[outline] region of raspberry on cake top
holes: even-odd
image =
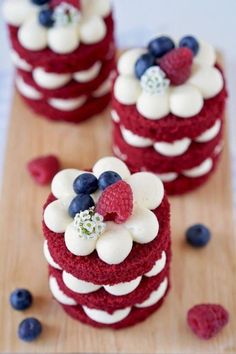
[[[125,260],[131,252],[134,242],[141,244],[146,244],[158,237],[159,223],[157,218],[153,211],[161,204],[164,197],[164,189],[161,180],[153,174],[148,172],[142,172],[131,175],[125,163],[114,157],[104,157],[94,165],[91,173],[74,169],[63,170],[54,177],[51,187],[52,193],[56,199],[47,205],[44,212],[44,221],[48,229],[56,233],[64,233],[64,241],[67,248],[73,255],[82,257],[90,255],[96,250],[99,258],[104,262],[111,265],[119,264]]]
[[[106,35],[107,29],[104,19],[111,13],[111,5],[109,0],[64,0],[6,0],[3,9],[5,17],[9,25],[19,28],[18,35],[18,39],[21,45],[26,49],[32,51],[39,51],[48,47],[54,52],[58,54],[69,54],[76,50],[80,45],[80,43],[88,45],[96,44],[104,39]],[[21,64],[28,70],[26,63],[21,61]]]
[[[114,95],[117,101],[124,105],[135,105],[138,112],[145,118],[149,120],[157,120],[163,118],[171,114],[183,119],[190,118],[200,113],[204,105],[204,100],[212,98],[221,92],[224,86],[224,80],[221,72],[216,66],[216,53],[214,48],[210,44],[191,36],[186,36],[177,42],[166,36],[162,36],[154,39],[149,43],[147,48],[138,48],[129,50],[120,57],[118,64],[118,74],[114,86]]]

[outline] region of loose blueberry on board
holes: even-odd
[[[15,310],[22,311],[30,307],[33,301],[31,293],[26,289],[17,289],[11,293],[10,298],[10,303],[11,305]]]
[[[46,4],[50,2],[50,0],[31,0],[31,1],[33,4],[41,6]]]
[[[198,248],[206,246],[209,241],[211,237],[211,234],[208,228],[205,226],[201,224],[197,224],[192,226],[186,231],[186,239],[188,243],[194,247],[198,247]]]
[[[79,193],[87,194],[91,194],[95,192],[98,188],[98,181],[96,177],[93,174],[89,173],[84,173],[77,177],[73,184],[73,188],[76,194],[81,194]]]
[[[198,53],[199,49],[199,44],[196,38],[192,36],[186,36],[182,38],[179,43],[179,47],[187,47],[192,51],[194,56]]]
[[[48,28],[52,27],[54,23],[53,14],[53,10],[51,9],[44,9],[40,11],[39,16],[39,21],[41,25]]]
[[[163,36],[156,38],[151,41],[148,46],[148,49],[151,54],[157,58],[159,58],[161,57],[170,51],[175,48],[175,44],[172,39],[166,36]]]
[[[68,210],[69,214],[72,218],[74,218],[76,214],[81,213],[79,212],[87,210],[90,208],[95,206],[93,198],[90,195],[86,194],[79,194],[73,199],[70,205]]]
[[[135,65],[135,72],[138,79],[140,79],[147,69],[155,65],[155,61],[156,61],[155,57],[149,53],[147,53],[140,56],[140,57],[137,61]]]
[[[38,338],[42,331],[42,326],[40,322],[35,318],[26,318],[19,324],[18,331],[18,335],[20,339],[27,342],[31,342]]]
[[[100,190],[104,190],[109,186],[117,182],[122,179],[120,175],[117,173],[113,171],[107,171],[103,173],[102,173],[99,178],[98,182],[99,188]]]

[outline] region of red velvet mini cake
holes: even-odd
[[[49,265],[49,287],[54,297],[69,315],[78,320],[96,327],[109,327],[117,329],[132,325],[143,320],[161,306],[170,286],[170,263],[171,259],[170,220],[170,210],[169,205],[162,182],[156,175],[149,172],[142,172],[131,174],[125,163],[114,157],[105,157],[97,162],[93,167],[92,172],[86,172],[74,169],[61,170],[54,178],[51,187],[51,193],[44,207],[43,230],[45,238],[44,249],[44,254]]]
[[[111,87],[111,81],[115,63],[114,25],[112,16],[110,0],[102,0],[98,2],[94,0],[22,0],[5,0],[4,9],[5,18],[8,24],[12,48],[11,54],[13,62],[17,69],[16,86],[20,94],[34,111],[52,120],[62,120],[77,123],[103,111],[108,106]]]
[[[216,53],[212,46],[191,36],[185,36],[179,41],[175,41],[165,35],[154,39],[150,42],[147,48],[138,48],[127,51],[120,58],[118,64],[118,72],[114,82],[112,109],[113,127],[113,150],[115,155],[126,162],[131,171],[150,171],[158,175],[166,185],[167,192],[171,194],[180,194],[192,190],[205,182],[214,170],[223,145],[222,140],[223,132],[224,110],[227,94],[222,70],[216,62]]]

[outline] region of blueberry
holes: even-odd
[[[109,186],[117,182],[122,179],[119,174],[113,171],[107,171],[103,173],[100,176],[98,181],[99,187],[100,190],[104,190]]]
[[[148,47],[150,53],[157,58],[159,58],[161,57],[170,51],[175,48],[175,44],[172,39],[166,36],[162,36],[152,40],[149,44]]]
[[[155,65],[155,60],[156,60],[154,56],[149,53],[145,53],[147,54],[143,54],[137,61],[135,65],[135,71],[137,78],[139,78],[140,79],[147,69],[152,66]]]
[[[91,194],[95,192],[98,188],[98,181],[96,177],[93,174],[89,173],[86,173],[82,174],[78,177],[75,180],[73,184],[73,188],[75,192],[75,193],[80,194],[80,193],[87,194]]]
[[[42,326],[40,322],[35,318],[25,318],[19,325],[18,330],[18,334],[19,338],[25,341],[30,342],[34,340],[41,334],[42,330]]]
[[[72,218],[74,218],[76,214],[81,212],[82,211],[87,210],[92,207],[95,206],[93,198],[90,195],[86,194],[78,194],[72,201],[70,205],[68,210],[69,214]]]
[[[32,296],[30,292],[28,290],[24,289],[17,289],[11,293],[10,298],[10,303],[13,308],[20,311],[24,310],[30,307],[32,303]]]
[[[194,247],[202,247],[206,246],[209,241],[211,237],[211,234],[208,228],[205,226],[201,224],[197,224],[192,226],[186,231],[186,238],[188,243]]]
[[[196,55],[198,53],[199,49],[199,44],[195,37],[189,35],[184,37],[180,40],[179,45],[181,47],[186,47],[193,51],[193,55]]]
[[[54,23],[53,14],[53,10],[49,9],[43,9],[45,10],[41,10],[39,14],[39,21],[41,25],[48,28],[52,27]]]
[[[31,0],[32,3],[36,5],[40,5],[38,6],[44,5],[50,2],[52,0]]]

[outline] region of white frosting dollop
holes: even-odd
[[[56,233],[61,233],[65,232],[68,225],[72,222],[72,218],[69,216],[68,211],[69,206],[73,198],[74,197],[66,197],[55,200],[51,203],[45,208],[44,215],[44,221],[47,227],[52,231]]]
[[[126,295],[130,293],[136,289],[139,285],[142,279],[142,277],[140,276],[135,279],[131,281],[117,284],[113,285],[108,285],[104,286],[104,289],[109,293],[115,296],[121,296]]]
[[[158,288],[158,289],[152,292],[148,299],[143,302],[139,304],[134,305],[139,308],[143,308],[151,306],[155,304],[163,297],[166,292],[168,285],[168,280],[169,279],[165,278]]]
[[[17,52],[12,49],[10,53],[13,64],[18,68],[25,71],[30,72],[32,71],[32,66],[25,60],[21,58]]]
[[[110,77],[108,77],[94,92],[93,90],[92,96],[96,98],[104,96],[109,93],[110,93],[110,92],[112,88],[112,81]]]
[[[80,26],[80,37],[82,42],[89,45],[94,44],[101,41],[106,35],[106,30],[107,32],[106,26],[104,22],[101,17],[96,16],[92,16],[92,17],[86,19]]]
[[[199,50],[197,54],[194,59],[194,63],[196,63],[202,66],[214,66],[216,61],[216,53],[214,47],[210,44],[202,40],[200,40],[199,43],[200,43]]]
[[[79,236],[77,231],[74,226],[73,222],[67,226],[64,237],[66,247],[71,253],[77,256],[86,256],[90,254],[95,250],[96,244],[96,240],[92,239],[84,239],[80,237]]]
[[[110,314],[105,311],[100,310],[96,309],[92,309],[85,306],[83,306],[83,309],[85,313],[86,313],[88,317],[97,322],[105,324],[111,324],[119,322],[128,316],[131,310],[131,308],[130,307],[123,309],[114,311],[112,314]]]
[[[93,167],[93,172],[96,177],[99,178],[100,175],[104,172],[109,171],[113,171],[117,173],[121,176],[122,179],[126,179],[130,176],[130,172],[128,168],[125,163],[114,157],[105,157],[101,159],[97,161],[97,162]]]
[[[162,118],[169,114],[170,109],[169,104],[169,95],[168,93],[158,94],[154,94],[152,95],[144,91],[142,91],[137,100],[137,104],[136,105],[138,112],[146,118],[153,120],[161,119]]]
[[[196,142],[200,143],[204,143],[210,141],[216,137],[219,133],[221,128],[221,120],[218,119],[211,128],[210,128],[204,132],[195,139]]]
[[[81,96],[77,98],[67,99],[52,98],[48,100],[48,104],[52,106],[54,108],[61,111],[72,111],[77,109],[83,106],[85,103],[87,99],[87,97],[85,96]]]
[[[51,184],[51,190],[53,195],[58,199],[68,196],[75,195],[75,193],[73,189],[73,183],[76,178],[81,174],[83,173],[82,171],[75,169],[64,169],[66,170],[59,171],[54,177]]]
[[[101,69],[102,65],[103,64],[99,61],[96,61],[89,69],[77,72],[73,74],[73,78],[78,82],[83,83],[91,81],[97,77]]]
[[[135,134],[123,126],[120,127],[122,135],[125,141],[130,145],[136,147],[148,147],[153,145],[153,140],[149,138],[145,138]]]
[[[191,169],[186,170],[182,172],[183,175],[187,177],[192,178],[200,177],[210,172],[213,166],[213,162],[211,158],[207,158],[203,163],[198,166]]]
[[[177,179],[178,178],[178,174],[174,172],[168,172],[170,173],[157,174],[158,177],[164,182],[171,182]]]
[[[162,251],[162,253],[161,258],[156,261],[153,267],[150,271],[145,274],[146,277],[151,277],[155,276],[161,272],[165,267],[167,258],[166,255],[165,251]]]
[[[66,272],[67,271],[63,271],[62,276],[64,282],[67,287],[71,290],[77,293],[84,294],[91,293],[97,291],[101,286],[81,280],[75,277],[71,274]]]
[[[7,23],[13,26],[17,27],[24,23],[29,17],[33,16],[37,13],[38,7],[34,5],[31,1],[27,0],[10,0],[3,2],[3,13]]]
[[[39,100],[43,97],[41,93],[31,86],[26,83],[21,76],[17,75],[16,78],[16,86],[19,91],[24,97],[34,100]]]
[[[127,51],[123,53],[119,59],[118,64],[118,68],[119,74],[124,75],[130,75],[135,76],[135,66],[136,62],[142,54],[146,53],[147,52],[146,49],[142,48],[136,48]]]
[[[204,102],[203,98],[199,89],[189,84],[184,84],[179,86],[173,87],[171,88],[170,103],[170,108],[171,112],[179,117],[184,118],[188,118],[192,116],[197,115],[201,110],[204,104]]]
[[[68,25],[70,26],[58,27],[53,27],[48,30],[48,45],[52,51],[53,51],[58,54],[65,54],[73,52],[79,45],[79,39],[77,27],[73,25]]]
[[[46,239],[44,242],[43,251],[45,258],[50,266],[51,266],[56,269],[61,270],[62,268],[55,262],[50,253],[48,246],[48,242]]]
[[[136,173],[130,176],[127,181],[130,185],[134,196],[134,200],[140,205],[151,210],[156,209],[161,203],[163,199],[164,195],[164,189],[163,184],[159,178],[154,174],[147,172],[139,172],[141,173]]]
[[[47,32],[46,28],[41,26],[36,16],[35,16],[26,21],[19,29],[18,33],[18,37],[19,41],[23,47],[29,50],[34,51],[39,51],[45,49],[47,46]]]
[[[50,89],[54,89],[62,87],[66,85],[71,79],[71,75],[69,74],[59,74],[46,72],[43,68],[39,67],[34,69],[32,73],[34,81],[41,87],[43,88]]]
[[[187,138],[183,138],[183,139],[175,141],[171,143],[161,142],[156,142],[154,145],[154,149],[159,153],[166,156],[171,157],[178,156],[184,154],[188,149],[191,143],[191,140]]]
[[[64,294],[64,293],[60,288],[55,277],[51,276],[49,278],[49,287],[55,299],[59,302],[65,305],[69,305],[73,306],[77,305],[76,301],[73,299]]]
[[[130,105],[135,104],[142,91],[141,88],[140,82],[136,78],[129,76],[120,76],[116,79],[114,87],[114,94],[116,98],[119,102],[123,104]]]
[[[83,12],[85,15],[86,16],[91,16],[95,15],[103,17],[107,17],[110,14],[111,10],[111,4],[110,0],[98,0],[100,1],[94,0],[81,0],[81,4]]]

